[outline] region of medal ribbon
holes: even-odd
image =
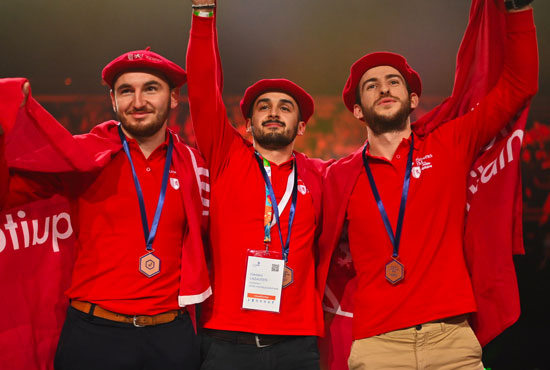
[[[156,235],[157,230],[165,199],[171,161],[173,148],[173,140],[171,135],[169,133],[169,141],[163,174],[161,188],[155,213],[150,231],[149,229],[143,194],[137,174],[131,157],[127,140],[119,124],[118,129],[119,135],[125,152],[130,164],[139,204],[142,223],[146,244],[146,248],[148,251],[152,251],[152,245]]]
[[[266,245],[271,241],[270,230],[272,221],[267,219],[270,212],[274,214],[276,222],[278,226],[279,235],[282,248],[282,252],[284,261],[287,262],[288,258],[291,233],[293,223],[296,210],[298,188],[297,183],[297,168],[296,159],[294,159],[293,167],[294,177],[294,181],[291,198],[291,206],[289,211],[288,228],[288,235],[284,244],[282,234],[279,218],[279,212],[277,203],[271,182],[268,174],[264,166],[265,163],[269,167],[269,162],[261,157],[259,153],[255,151],[255,157],[260,168],[266,187],[266,199],[264,219],[264,241]]]
[[[407,200],[410,181],[410,177],[412,166],[412,159],[414,140],[413,134],[411,134],[411,142],[403,185],[401,200],[395,236],[394,235],[393,230],[377,188],[375,182],[371,169],[370,169],[366,155],[367,143],[362,151],[363,163],[368,177],[372,192],[383,220],[385,227],[393,246],[393,252],[392,257],[397,258],[398,256],[400,240],[404,216],[406,202]]]

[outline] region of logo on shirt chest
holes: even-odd
[[[301,179],[298,179],[297,184],[298,182],[298,189],[297,189],[302,195],[306,195],[308,193],[308,189],[307,188]]]
[[[423,157],[419,158],[416,158],[413,163],[413,166],[411,170],[411,174],[414,178],[418,179],[423,171],[432,168],[432,162],[431,160],[433,156],[432,154],[428,154]]]
[[[180,188],[180,181],[176,178],[178,177],[170,177],[170,187],[171,185],[172,189],[177,190]],[[176,174],[176,171],[172,170],[170,170],[170,175],[174,176],[178,176]]]
[[[170,177],[169,180],[171,186],[174,190],[178,190],[180,188],[180,184],[178,178],[174,177]],[[177,176],[176,171],[171,169],[169,171],[170,175],[175,176]]]

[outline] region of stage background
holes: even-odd
[[[424,92],[417,115],[427,111],[451,93],[456,53],[468,19],[469,1],[352,0],[345,2],[322,0],[248,0],[219,0],[219,30],[220,48],[225,74],[225,99],[232,121],[244,135],[243,120],[237,107],[244,88],[261,78],[285,77],[297,82],[315,97],[316,112],[309,123],[305,137],[298,139],[297,148],[310,156],[326,158],[340,157],[356,149],[364,141],[365,129],[343,106],[340,96],[351,63],[366,53],[378,50],[388,50],[404,54],[423,78]],[[101,83],[100,74],[104,65],[123,52],[149,47],[184,66],[190,18],[190,1],[98,0],[91,2],[60,0],[5,1],[0,2],[0,46],[0,77],[26,77],[30,79],[35,98],[73,133],[85,132],[99,122],[113,118],[107,87]],[[550,1],[538,0],[534,3],[539,42],[541,73],[539,94],[534,100],[525,136],[523,153],[525,256],[515,257],[522,301],[522,315],[519,322],[485,348],[485,365],[494,369],[550,369],[547,348],[549,341],[545,334],[550,328],[550,305],[547,298],[550,287],[550,225],[548,219],[550,208],[550,22]],[[170,125],[193,145],[194,141],[184,89],[182,103],[170,120]]]

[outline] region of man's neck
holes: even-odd
[[[408,139],[411,133],[410,123],[404,130],[392,132],[384,133],[379,135],[375,135],[367,126],[368,136],[369,150],[370,154],[374,156],[383,157],[391,161],[395,153],[395,152],[403,139]]]
[[[152,135],[145,137],[135,137],[130,134],[123,128],[122,129],[126,136],[135,140],[138,144],[145,158],[148,158],[154,150],[162,144],[166,139],[166,124],[165,126]]]
[[[273,163],[279,165],[287,161],[291,158],[293,152],[293,148],[294,144],[293,143],[283,148],[279,149],[272,150],[270,149],[266,149],[254,143],[254,147],[257,152],[264,158]]]

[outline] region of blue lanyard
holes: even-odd
[[[410,177],[412,166],[412,158],[414,142],[414,137],[411,133],[411,142],[403,185],[401,200],[395,236],[384,206],[375,183],[373,175],[368,163],[366,155],[367,143],[362,152],[363,162],[370,184],[372,192],[383,220],[385,227],[393,246],[393,252],[392,256],[396,258],[398,257],[399,247],[405,209],[410,182]]]
[[[283,241],[282,233],[279,218],[278,206],[271,182],[267,173],[263,165],[263,162],[258,152],[255,152],[255,157],[260,168],[266,187],[266,196],[269,196],[273,205],[273,211],[277,223],[282,250],[283,258],[286,263],[288,261],[289,247],[292,227],[296,210],[298,186],[297,185],[297,179],[298,177],[296,159],[294,159],[294,172],[295,170],[294,182],[291,199],[291,205],[289,210],[288,229],[288,234],[285,244]]]
[[[166,192],[172,155],[173,145],[173,140],[171,135],[169,133],[169,141],[160,192],[156,210],[150,231],[149,229],[143,194],[135,169],[130,153],[128,143],[119,123],[118,129],[119,135],[125,152],[130,164],[132,172],[139,203],[142,223],[146,244],[146,248],[148,251],[152,251],[152,245],[156,235],[157,230],[165,199]]]

